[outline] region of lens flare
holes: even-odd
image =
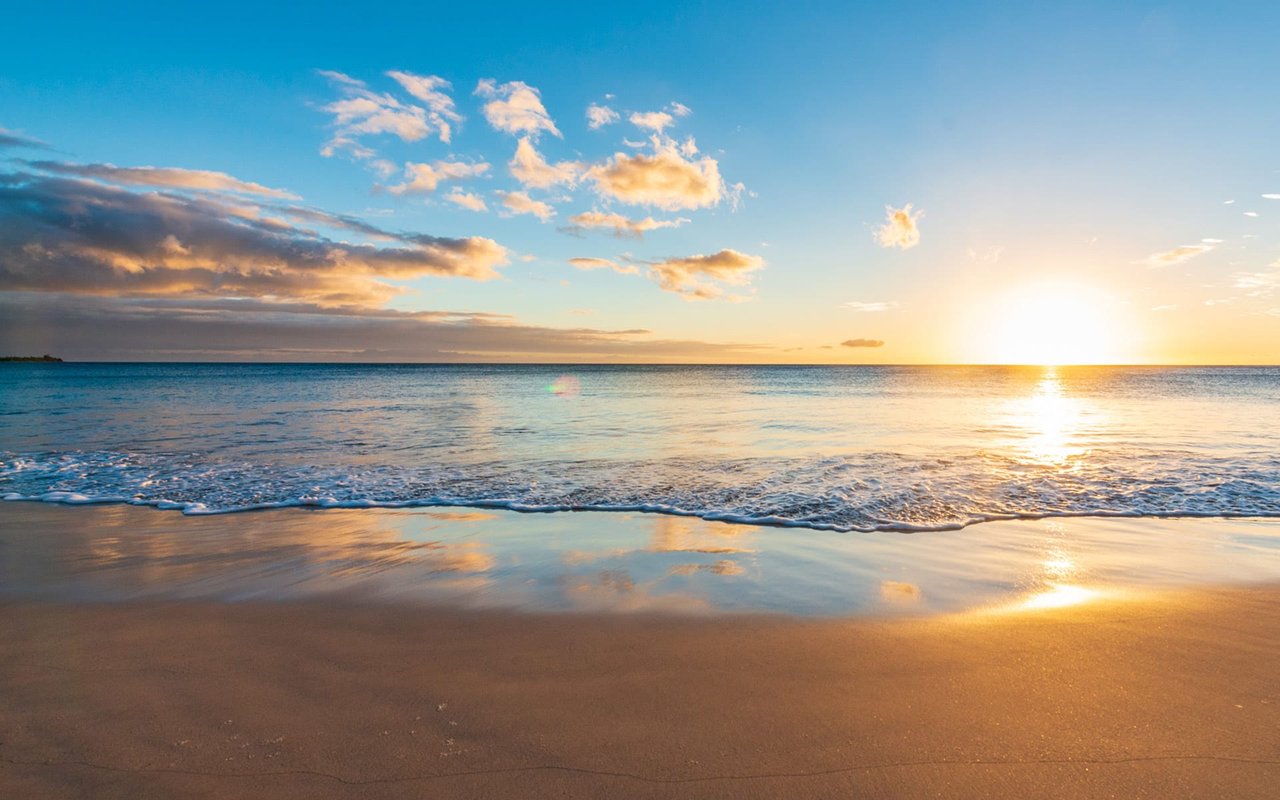
[[[548,391],[558,397],[569,398],[579,396],[581,389],[580,382],[578,378],[572,375],[563,375],[556,378],[548,387]]]

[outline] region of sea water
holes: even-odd
[[[285,506],[345,507],[492,506],[523,510],[648,511],[732,521],[847,531],[952,529],[987,520],[1063,516],[1280,516],[1280,367],[1022,367],[127,364],[0,364],[0,496],[8,500],[133,503],[202,514]]]

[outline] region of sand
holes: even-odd
[[[8,602],[0,610],[0,798],[590,798],[880,798],[1274,798],[1280,790],[1280,589],[1256,588],[1169,592],[1127,602],[1102,601],[1065,608],[905,619],[806,620],[792,617],[518,614],[402,605],[323,602],[97,604]]]

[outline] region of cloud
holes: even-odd
[[[539,90],[517,80],[499,85],[492,79],[482,79],[477,85],[475,94],[489,99],[482,109],[491,126],[497,130],[515,135],[524,134],[535,138],[543,130],[561,138],[561,135],[542,103]]]
[[[291,299],[327,305],[347,304],[378,305],[402,290],[386,281],[430,275],[490,279],[509,258],[506,249],[486,237],[452,238],[383,231],[356,219],[298,207],[273,207],[217,196],[143,192],[81,180],[18,172],[0,175],[0,284],[5,290],[124,296],[154,295]],[[292,219],[341,228],[391,245],[336,241],[288,220]]]
[[[664,111],[644,112],[634,112],[629,117],[629,121],[638,127],[650,130],[659,135],[663,134],[666,129],[675,123],[677,117],[685,117],[692,113],[690,108],[678,102],[671,102]]]
[[[690,299],[718,299],[726,297],[722,284],[741,286],[750,283],[751,274],[765,266],[765,259],[730,249],[724,249],[709,255],[697,255],[680,258],[673,258],[650,264],[649,276],[664,290],[681,294]],[[741,299],[738,295],[727,299]]]
[[[7,129],[0,125],[0,149],[8,148],[15,149],[21,148],[46,150],[50,149],[48,145],[42,141],[25,135],[18,131]]]
[[[689,222],[688,218],[679,218],[671,220],[656,220],[652,217],[634,220],[617,213],[609,213],[592,210],[572,216],[569,220],[574,229],[608,229],[617,237],[641,238],[645,233],[653,230],[678,227]]]
[[[360,142],[363,136],[389,134],[410,142],[420,140],[434,133],[446,144],[451,140],[451,129],[448,120],[455,117],[400,101],[390,94],[373,92],[363,82],[334,71],[320,71],[339,91],[343,97],[321,108],[333,116],[334,133],[321,150],[322,155],[329,157],[341,151],[346,151],[356,158],[367,159],[375,155],[374,151]],[[417,78],[406,73],[398,73],[409,78]]]
[[[476,194],[464,192],[459,189],[455,188],[450,194],[446,195],[444,199],[461,207],[473,211],[480,212],[487,211],[487,206],[483,198]]]
[[[1235,272],[1232,277],[1234,287],[1245,291],[1248,297],[1260,297],[1269,296],[1280,289],[1280,260],[1276,260],[1267,271],[1259,272]]]
[[[584,165],[579,162],[563,161],[554,165],[550,164],[537,152],[528,136],[520,138],[515,154],[509,164],[510,173],[524,186],[534,188],[547,189],[559,184],[574,186],[584,170]]]
[[[449,122],[460,122],[463,118],[456,112],[454,100],[444,90],[452,89],[451,82],[437,76],[422,76],[395,70],[385,73],[397,82],[411,95],[426,104],[428,112],[428,118],[440,133],[441,141],[447,143],[451,140],[451,129]]]
[[[421,163],[405,163],[405,182],[386,188],[390,192],[396,195],[429,193],[435,191],[440,182],[448,180],[461,180],[482,175],[491,167],[488,163],[475,163],[437,161],[433,164]]]
[[[545,222],[551,219],[556,213],[552,206],[544,202],[531,199],[525,192],[509,192],[499,191],[495,193],[500,197],[505,208],[509,210],[512,214],[521,215],[527,214],[536,216]]]
[[[881,347],[886,343],[882,340],[865,338],[848,339],[840,343],[842,347],[853,348],[876,348]]]
[[[588,170],[586,177],[594,183],[597,191],[602,197],[633,205],[646,205],[668,210],[695,209],[717,205],[727,193],[716,159],[708,157],[692,160],[681,153],[678,145],[672,140],[654,137],[652,141],[654,151],[652,155],[616,153],[611,159]]]
[[[1005,249],[1003,246],[996,245],[987,247],[983,250],[978,250],[974,248],[967,248],[967,255],[969,260],[975,263],[988,263],[993,264],[998,263]]]
[[[923,215],[923,211],[912,211],[912,204],[910,202],[898,210],[890,206],[886,206],[886,221],[875,231],[875,238],[882,247],[889,248],[896,247],[905,250],[916,246],[920,240],[920,232],[918,226],[918,221]]]
[[[858,312],[869,313],[874,313],[888,311],[897,308],[900,304],[896,301],[883,301],[867,302],[851,301],[844,304],[844,306]]]
[[[753,360],[773,352],[773,348],[759,344],[720,343],[656,338],[645,331],[586,328],[553,328],[528,325],[505,315],[476,312],[428,311],[414,312],[242,299],[94,297],[0,291],[0,339],[15,352],[50,352],[72,359],[139,360],[191,360],[354,361],[359,362],[574,361],[689,362]]]
[[[225,173],[214,171],[144,166],[140,167],[119,167],[109,164],[78,164],[48,161],[23,162],[28,166],[43,172],[105,181],[119,184],[201,191],[225,192],[254,195],[282,199],[298,199],[296,195],[286,191],[267,187],[260,184],[237,179]]]
[[[591,257],[579,257],[569,259],[569,263],[580,270],[610,269],[621,274],[639,274],[639,270],[635,266],[627,264],[621,264],[607,259]]]
[[[1267,193],[1260,196],[1264,199],[1271,200],[1280,200],[1280,193]]]
[[[1243,212],[1243,216],[1254,218],[1256,218],[1260,215],[1256,212],[1252,211]]]
[[[675,122],[674,117],[668,113],[660,111],[656,112],[634,112],[629,117],[629,121],[638,127],[650,130],[660,134]]]
[[[1142,262],[1151,268],[1157,268],[1171,266],[1183,263],[1197,256],[1215,249],[1212,244],[1203,243],[1199,244],[1180,246],[1169,250],[1151,254]]]
[[[1175,304],[1166,304],[1153,307],[1150,310],[1154,312],[1161,312],[1177,310],[1179,305]]]
[[[613,124],[619,121],[620,117],[619,113],[608,107],[593,103],[586,108],[586,115],[589,129],[593,130],[597,130],[607,125]]]

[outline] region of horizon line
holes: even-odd
[[[600,361],[304,361],[278,360],[164,360],[64,359],[57,361],[5,361],[0,363],[51,364],[171,364],[325,366],[541,366],[585,367],[658,366],[683,367],[975,367],[1055,368],[1062,367],[1119,368],[1194,368],[1213,367],[1236,368],[1280,368],[1280,363],[1157,363],[1153,362],[1077,363],[1058,363],[946,362],[905,362],[883,363],[861,362],[834,363],[818,362],[758,362]]]

